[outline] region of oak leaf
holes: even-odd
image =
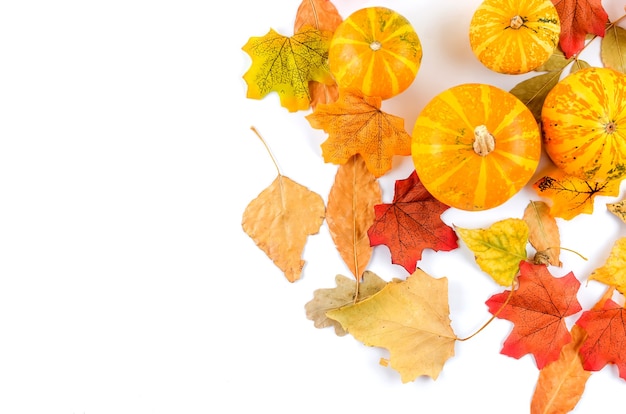
[[[294,33],[296,33],[305,26],[309,25],[321,31],[334,32],[339,24],[342,22],[342,18],[333,3],[328,0],[303,0],[298,8],[294,25]],[[334,102],[338,97],[338,87],[335,83],[327,84],[309,80],[310,104],[312,108],[321,103],[327,103]]]
[[[604,265],[594,270],[589,277],[589,280],[594,280],[616,288],[621,294],[626,295],[626,237],[622,237],[615,242],[607,259]]]
[[[607,209],[612,213],[618,217],[625,223],[626,223],[626,200],[621,200],[623,201],[612,203],[607,203]]]
[[[279,174],[272,183],[250,202],[243,213],[242,226],[244,230],[284,273],[289,282],[293,282],[299,279],[304,265],[301,255],[309,235],[318,233],[325,216],[325,205],[321,196],[287,177]]]
[[[426,189],[418,178],[417,174],[414,170],[406,179],[396,181],[393,201],[389,204],[379,204],[374,207],[375,215],[375,221],[368,231],[369,241],[372,246],[386,245],[391,253],[392,263],[401,265],[410,273],[414,272],[425,248],[429,248],[436,251],[448,251],[458,248],[457,236],[453,229],[445,224],[439,216],[450,207],[434,198]]]
[[[321,104],[316,106],[313,112],[305,117],[312,127],[317,129],[321,129],[328,133],[328,137],[321,145],[324,161],[336,164],[342,164],[348,161],[354,154],[360,154],[366,162],[367,167],[376,177],[380,177],[392,168],[393,157],[397,155],[404,156],[411,154],[411,137],[404,128],[404,119],[384,112],[380,109],[383,100],[379,97],[365,97],[346,90],[341,90],[337,101],[329,104]]]
[[[572,341],[562,348],[558,359],[548,364],[540,371],[538,381],[531,402],[531,414],[559,414],[568,413],[573,410],[582,396],[587,381],[591,373],[583,368],[579,350],[587,335],[585,331],[575,324],[571,330]]]
[[[389,365],[400,374],[403,383],[409,382],[424,374],[436,380],[446,361],[454,355],[454,347],[457,339],[451,327],[448,300],[448,283],[446,278],[435,279],[418,268],[412,275],[408,276],[406,280],[389,282],[381,291],[358,303],[327,312],[328,317],[338,321],[347,332],[367,346],[383,347],[389,350],[390,359],[381,361],[382,365]]]
[[[626,381],[626,310],[610,298],[610,293],[614,290],[610,288],[593,309],[583,312],[580,318],[576,321],[576,325],[580,326],[587,332],[587,336],[580,349],[584,369],[591,371],[598,371],[608,364],[615,364],[619,371],[619,376]]]
[[[246,97],[254,99],[261,99],[273,91],[279,94],[281,105],[291,112],[309,109],[311,98],[309,90],[309,81],[315,81],[331,85],[334,81],[329,71],[327,60],[328,50],[332,33],[318,30],[310,26],[306,26],[290,37],[280,34],[272,29],[265,35],[261,37],[251,37],[242,48],[251,58],[252,62],[250,67],[243,77],[248,87]]]
[[[501,353],[515,358],[519,358],[527,354],[532,354],[539,369],[558,358],[562,347],[571,341],[571,336],[564,321],[565,317],[575,314],[582,309],[576,297],[580,284],[571,272],[561,278],[556,278],[549,273],[545,265],[536,265],[523,260],[520,265],[519,286],[505,306],[506,301],[510,294],[509,291],[494,295],[486,302],[490,312],[499,318],[511,321],[515,325],[504,343]]]
[[[545,203],[541,201],[533,201],[531,200],[525,210],[523,216],[524,221],[527,223],[529,230],[529,242],[535,248],[537,252],[534,258],[535,264],[549,264],[555,266],[562,266],[559,259],[560,253],[560,235],[558,226],[555,219],[550,213],[550,207]]]
[[[314,326],[319,329],[333,326],[337,336],[343,336],[347,333],[342,327],[340,323],[326,316],[326,312],[346,306],[354,303],[357,286],[357,281],[353,278],[349,278],[338,274],[335,279],[336,284],[336,288],[325,288],[314,290],[313,299],[305,304],[306,317],[314,322]],[[364,271],[362,282],[358,283],[358,300],[363,300],[382,290],[387,283],[371,271]]]
[[[606,34],[601,43],[601,57],[603,65],[626,74],[626,29],[620,27],[615,24],[611,24],[607,30]]]
[[[594,205],[594,198],[597,196],[617,196],[619,192],[620,181],[616,180],[601,182],[596,182],[588,181],[572,176],[568,175],[560,169],[553,167],[542,177],[533,184],[534,190],[540,195],[550,198],[553,202],[551,206],[550,212],[553,216],[562,218],[566,220],[570,220],[580,214],[592,214]]]
[[[560,19],[561,30],[559,44],[567,58],[580,52],[584,47],[585,39],[587,34],[594,34],[598,36],[604,36],[606,24],[608,21],[608,15],[602,5],[600,0],[552,0]]]
[[[342,258],[356,279],[360,279],[364,270],[372,255],[372,247],[368,238],[368,230],[375,221],[374,206],[382,201],[382,193],[379,184],[375,177],[367,168],[360,155],[355,155],[346,163],[340,166],[337,170],[334,183],[331,188],[328,198],[326,214],[326,219],[331,236]]]
[[[495,282],[503,286],[510,286],[518,273],[520,262],[527,259],[526,249],[528,244],[529,230],[528,226],[524,220],[511,218],[496,222],[486,229],[468,229],[454,226],[457,234],[474,254],[476,262],[482,270],[493,278]]]

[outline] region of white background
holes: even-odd
[[[336,274],[348,275],[325,226],[306,245],[303,278],[292,285],[241,229],[242,210],[277,176],[272,162],[249,126],[255,125],[270,145],[284,174],[326,198],[337,169],[320,158],[324,132],[312,129],[304,118],[308,112],[290,113],[279,105],[276,93],[262,100],[248,100],[242,76],[251,63],[241,48],[251,36],[263,36],[271,28],[290,36],[299,0],[207,2],[187,0],[33,1],[4,1],[0,7],[0,413],[21,414],[316,412],[527,413],[538,372],[530,355],[517,360],[498,353],[512,325],[499,319],[472,340],[458,344],[437,381],[425,377],[404,385],[395,371],[377,364],[387,351],[363,346],[350,336],[338,338],[331,329],[317,330],[303,312],[315,289],[333,287]],[[387,112],[404,117],[408,133],[425,103],[446,87],[465,82],[487,82],[507,90],[526,77],[494,74],[478,64],[468,45],[468,23],[480,0],[396,1],[335,0],[342,17],[363,6],[387,5],[410,19],[422,42],[425,57],[412,88],[383,105]],[[583,282],[578,299],[588,309],[605,289],[586,277],[604,262],[614,241],[626,235],[626,225],[607,212],[604,204],[624,197],[624,186],[619,198],[597,197],[595,214],[559,222],[563,245],[589,257],[588,261],[563,251],[563,268],[550,268],[556,276],[572,271]],[[451,323],[458,336],[468,336],[490,317],[484,301],[504,290],[478,269],[465,246],[449,253],[426,251],[420,266],[434,277],[449,277]],[[626,385],[612,365],[592,375],[576,413],[596,412],[599,406],[621,408]],[[444,221],[464,227],[483,227],[506,217],[520,217],[529,199],[539,197],[526,189],[504,206],[482,213],[445,212]],[[386,280],[408,276],[404,269],[391,263],[387,248],[378,246],[368,268]],[[385,203],[392,200],[394,181],[408,177],[413,168],[409,157],[397,158],[393,171],[380,179]],[[623,14],[623,0],[602,1],[613,20]],[[597,65],[597,48],[590,47],[584,56]]]

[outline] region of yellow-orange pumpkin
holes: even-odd
[[[484,0],[475,11],[470,23],[470,31],[469,36],[471,48],[477,57],[485,66],[494,71],[507,74],[519,74],[528,72],[538,67],[549,59],[559,42],[560,26],[560,20],[556,9],[550,0]]]
[[[393,10],[383,7],[368,7],[356,11],[350,15],[337,27],[331,40],[329,51],[329,68],[339,87],[355,90],[367,96],[375,96],[387,99],[399,94],[408,88],[414,80],[421,63],[422,49],[419,37],[408,20]]]
[[[622,178],[626,173],[626,75],[609,68],[586,68],[573,73],[561,80],[548,94],[543,104],[541,117],[546,151],[555,164],[569,174],[585,180],[600,182]]]
[[[412,155],[416,171],[420,179],[429,192],[440,201],[452,207],[472,211],[489,209],[501,205],[512,197],[530,180],[538,165],[541,153],[541,140],[539,128],[532,113],[520,100],[510,93],[490,85],[473,83],[460,85],[447,89],[433,98],[418,115],[412,134]]]

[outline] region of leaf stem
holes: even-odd
[[[567,248],[558,246],[554,247],[553,245],[553,247],[549,247],[545,249],[546,251],[552,249],[558,249],[568,251],[577,255],[584,260],[587,261],[588,259],[580,253],[572,249]]]
[[[511,299],[516,288],[512,286],[508,296],[504,303],[501,306],[492,316],[488,321],[475,332],[469,336],[464,338],[456,338],[456,340],[461,342],[466,341],[472,338],[485,329],[501,312],[507,305]]]
[[[268,145],[264,139],[260,134],[257,129],[253,126],[249,128],[253,131],[263,144],[265,146],[266,150],[270,156],[279,176],[282,176],[282,174],[279,167],[277,162]]]

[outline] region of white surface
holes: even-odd
[[[273,150],[283,173],[326,198],[337,167],[323,163],[319,146],[326,136],[303,119],[307,112],[291,113],[279,106],[275,93],[260,101],[245,99],[246,87],[241,77],[251,63],[241,48],[251,36],[262,36],[271,28],[289,36],[299,1],[93,1],[5,1],[0,10],[0,301],[0,413],[29,413],[163,413],[320,412],[527,413],[538,374],[531,356],[515,360],[498,353],[512,325],[499,319],[471,341],[456,344],[456,355],[448,361],[437,382],[426,378],[402,385],[396,372],[377,363],[385,350],[364,347],[350,336],[337,338],[331,329],[319,330],[305,317],[304,306],[316,289],[334,286],[335,274],[348,274],[332,243],[325,223],[318,235],[311,236],[303,256],[307,262],[302,279],[292,285],[241,230],[243,208],[277,175],[269,157],[249,127],[256,126]],[[487,82],[507,90],[525,77],[493,74],[477,62],[468,46],[467,27],[478,0],[420,2],[335,0],[342,17],[361,7],[384,4],[407,16],[423,41],[424,59],[412,88],[385,104],[385,111],[404,117],[409,133],[421,107],[439,91],[462,82]],[[477,269],[465,247],[449,253],[426,252],[420,264],[433,277],[449,277],[451,320],[458,336],[469,335],[489,318],[484,301],[503,290]],[[584,281],[591,270],[602,264],[615,239],[626,235],[626,226],[603,208],[621,197],[596,199],[597,213],[560,223],[563,244],[591,258],[586,262],[564,251],[564,269],[550,269],[556,275],[572,271],[583,282],[578,298],[585,309],[595,303],[603,287]],[[626,385],[612,366],[593,374],[575,413],[597,412],[597,406],[619,408]],[[499,219],[520,216],[532,192],[526,190],[500,208],[481,213],[446,212],[446,222],[468,227],[488,225]],[[378,247],[369,268],[387,280],[408,275],[403,268],[391,264],[387,248]],[[409,158],[398,159],[393,171],[381,179],[384,201],[392,201],[394,181],[406,178],[413,168]],[[621,0],[603,1],[612,19],[624,13]],[[598,59],[591,47],[588,60]]]

